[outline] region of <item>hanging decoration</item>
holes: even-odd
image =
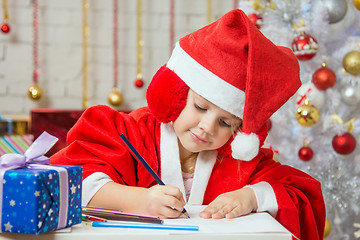
[[[143,52],[143,47],[144,43],[142,37],[142,0],[137,0],[137,63],[136,78],[135,83],[134,83],[137,88],[141,88],[144,84],[143,77],[142,68]]]
[[[10,32],[10,28],[9,24],[10,18],[8,13],[7,0],[3,0],[3,10],[4,20],[0,27],[1,31],[5,34],[6,34]]]
[[[351,134],[354,128],[353,122],[354,123],[356,119],[354,118],[345,123],[339,115],[333,113],[332,118],[336,123],[337,123],[343,127],[347,127],[347,132],[341,133],[334,136],[332,141],[332,145],[334,149],[337,153],[345,155],[348,154],[352,153],[355,149],[356,145],[356,140],[352,134]]]
[[[354,232],[354,236],[356,239],[360,238],[360,227],[360,223],[355,223],[357,222],[353,223],[353,225],[355,228],[359,228],[359,230],[358,230]]]
[[[329,237],[329,235],[331,231],[331,225],[330,221],[326,218],[325,223],[324,233],[324,237],[325,239],[328,235]]]
[[[34,66],[32,81],[33,81],[33,85],[28,89],[28,95],[31,100],[39,100],[43,97],[43,92],[42,88],[38,85],[38,80],[40,72],[39,66],[38,47],[38,22],[39,24],[38,15],[38,2],[37,0],[33,0],[33,52],[33,68]]]
[[[299,123],[303,126],[308,127],[310,127],[316,124],[318,121],[320,117],[319,111],[317,109],[314,105],[309,104],[309,100],[307,99],[305,99],[304,104],[298,107],[297,111],[296,112],[296,118]]]
[[[169,54],[171,55],[172,52],[174,47],[175,47],[175,10],[175,0],[171,0],[170,3],[170,27],[169,25],[170,32],[170,36],[169,43],[170,41],[169,50]]]
[[[212,18],[212,13],[213,15],[212,11],[213,7],[212,4],[212,0],[207,0],[207,22],[208,24],[212,23],[213,19]]]
[[[308,161],[312,159],[313,155],[313,150],[309,147],[310,143],[308,139],[305,139],[304,142],[304,146],[299,149],[298,154],[299,158],[304,161]]]
[[[255,25],[259,30],[263,24],[263,16],[262,18],[261,14],[257,13],[252,13],[247,15],[250,21],[255,24]]]
[[[273,159],[275,162],[279,162],[275,155],[275,154],[279,154],[279,151],[273,148],[273,147],[270,142],[266,141],[265,140],[264,146],[265,146],[270,149],[273,153]]]
[[[345,155],[348,154],[352,153],[355,149],[356,145],[356,140],[352,134],[347,132],[341,135],[335,135],[332,141],[332,145],[334,149],[337,153]]]
[[[297,92],[297,103],[298,105],[302,104],[307,98],[319,111],[324,105],[325,103],[325,92],[318,89],[312,82],[308,82],[303,84],[302,85]]]
[[[350,86],[345,86],[341,91],[341,98],[345,103],[349,105],[353,105],[353,106],[359,103],[360,101],[360,88],[353,86],[348,85]]]
[[[302,61],[306,61],[312,59],[316,54],[318,50],[318,44],[315,38],[310,35],[305,33],[305,24],[303,20],[301,20],[299,25],[295,24],[293,25],[293,29],[297,32],[299,32],[299,35],[294,38],[292,42],[291,47],[294,53],[298,59]]]
[[[346,0],[321,0],[321,2],[326,9],[327,9],[328,15],[328,20],[330,24],[336,23],[342,20],[345,16],[347,12],[348,8]]]
[[[113,88],[112,92],[108,95],[108,101],[111,105],[116,107],[121,105],[123,102],[123,96],[118,90],[118,0],[113,0],[113,58],[114,56],[113,63]]]
[[[247,16],[252,23],[259,29],[263,26],[263,13],[264,13],[266,8],[271,6],[269,3],[263,4],[263,2],[258,0],[254,0],[252,4],[253,10],[253,12],[250,12]]]
[[[360,74],[360,51],[359,51],[353,50],[355,51],[351,51],[344,56],[342,64],[346,72],[350,73],[351,75],[358,76],[356,75]]]
[[[336,82],[336,75],[334,72],[334,71],[327,67],[325,62],[323,62],[322,65],[322,67],[316,70],[312,77],[312,80],[315,86],[320,90],[325,90],[329,88],[334,86]]]
[[[356,8],[356,9],[360,10],[360,0],[353,0],[354,5]]]
[[[87,13],[89,6],[89,4],[87,0],[82,0],[83,8],[83,12],[82,16],[83,18],[83,69],[82,67],[83,73],[82,84],[83,90],[83,94],[82,103],[83,109],[87,109],[88,107],[88,95],[87,90],[88,86],[87,82],[88,70],[87,51],[88,42],[89,28],[87,20]]]

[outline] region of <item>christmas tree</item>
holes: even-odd
[[[291,48],[299,60],[302,85],[297,94],[271,117],[271,127],[266,144],[273,149],[275,153],[274,158],[281,163],[291,165],[306,172],[320,181],[326,205],[327,218],[324,237],[328,239],[360,239],[360,147],[358,147],[360,128],[360,0],[354,0],[275,0],[271,1],[251,0],[240,0],[239,6],[259,28],[261,32],[276,44]]]

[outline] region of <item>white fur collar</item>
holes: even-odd
[[[161,138],[160,142],[161,160],[161,178],[165,184],[174,186],[178,187],[183,194],[185,200],[186,200],[185,189],[181,171],[181,167],[180,163],[179,156],[178,140],[171,123],[166,124],[161,124]],[[202,204],[205,191],[214,165],[216,161],[217,153],[216,149],[211,151],[203,151],[199,153],[196,163],[194,175],[193,183],[189,199],[188,204]]]

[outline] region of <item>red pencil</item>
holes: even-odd
[[[82,214],[82,220],[88,221],[99,222],[107,222],[107,219],[101,218],[102,217],[93,216],[85,214]]]

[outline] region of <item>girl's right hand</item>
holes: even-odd
[[[144,196],[139,200],[143,209],[147,214],[160,217],[161,218],[175,218],[180,216],[185,204],[182,193],[177,187],[168,185],[156,185],[144,190]]]

